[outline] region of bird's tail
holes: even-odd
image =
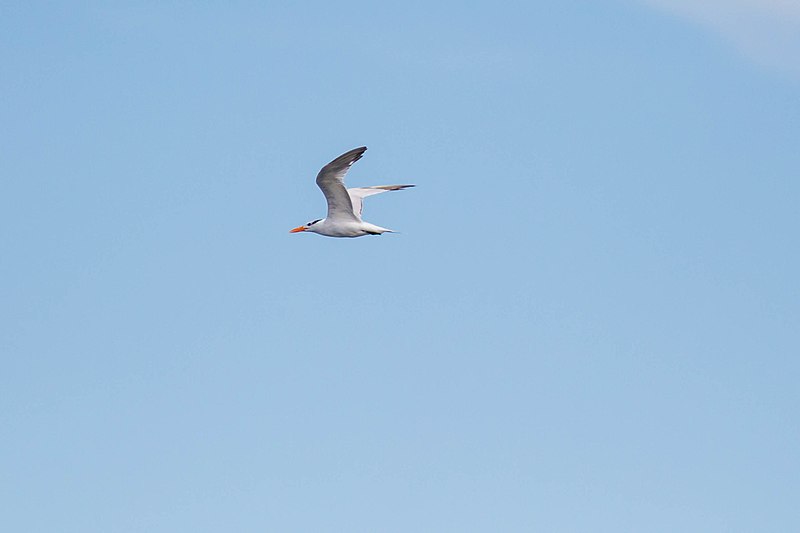
[[[373,224],[369,224],[369,227],[365,228],[366,232],[372,235],[379,235],[385,233],[399,233],[395,231],[387,228],[384,228]]]

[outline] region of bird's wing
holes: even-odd
[[[347,192],[350,198],[354,214],[360,219],[363,207],[363,198],[388,191],[402,190],[410,187],[414,187],[414,185],[383,185],[381,186],[377,186],[354,188],[347,189]]]
[[[317,184],[323,192],[328,204],[328,219],[351,220],[359,220],[354,211],[351,199],[344,185],[344,177],[352,165],[362,157],[367,148],[360,147],[349,151],[330,162],[321,169],[316,179]]]

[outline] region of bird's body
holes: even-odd
[[[315,224],[311,227],[304,230],[314,232],[325,236],[334,237],[358,237],[368,235],[379,235],[386,232],[392,232],[392,230],[361,221],[339,221],[331,220],[326,218]]]
[[[368,235],[377,235],[393,231],[361,220],[364,198],[380,193],[413,187],[413,185],[389,185],[351,188],[347,190],[344,185],[344,177],[351,166],[362,157],[367,148],[361,147],[349,151],[335,159],[323,167],[316,178],[316,182],[326,198],[328,207],[328,214],[326,218],[313,221],[293,229],[289,232],[311,232],[331,237],[358,237]]]

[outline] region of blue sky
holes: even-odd
[[[379,3],[4,3],[0,8],[0,133],[2,140],[0,214],[0,469],[4,532],[401,531],[791,531],[800,528],[799,331],[800,71],[796,53],[800,14],[790,2],[709,2],[700,11],[679,0],[560,2]],[[348,175],[348,184],[416,183],[417,188],[367,199],[364,218],[402,233],[350,240],[288,233],[289,228],[324,215],[324,201],[313,180],[321,165],[360,144],[370,148]]]

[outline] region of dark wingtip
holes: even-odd
[[[367,149],[366,145],[361,147],[355,148],[347,152],[338,158],[336,159],[350,159],[351,164],[361,159]]]
[[[368,188],[383,189],[389,191],[394,191],[403,190],[407,188],[415,187],[415,185],[409,184],[399,184],[395,185],[388,185],[368,187]]]

